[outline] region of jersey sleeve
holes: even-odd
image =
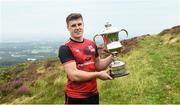
[[[75,60],[75,59],[71,51],[68,46],[64,45],[62,45],[61,47],[60,45],[59,52],[58,56],[61,62],[64,63],[71,61],[71,60]]]

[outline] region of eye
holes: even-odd
[[[83,23],[78,23],[78,26],[81,26],[82,24]]]
[[[77,24],[72,24],[71,27],[75,27],[76,25]]]

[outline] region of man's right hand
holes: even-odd
[[[102,80],[112,80],[113,78],[109,75],[110,73],[110,69],[102,71],[101,70],[98,74],[98,78]]]

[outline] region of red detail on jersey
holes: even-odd
[[[72,40],[68,41],[65,45],[67,45],[70,49],[75,59],[77,68],[78,70],[82,70],[88,72],[94,72],[95,70],[95,64],[96,52],[96,46],[94,42],[86,39],[84,39],[84,41],[82,43],[73,41]],[[74,82],[69,79],[68,80],[66,87],[66,92],[69,97],[78,98],[86,98],[91,96],[95,94],[97,94],[97,86],[96,79],[91,80],[83,82]],[[93,50],[94,48],[95,50]],[[87,59],[88,57],[88,61]]]

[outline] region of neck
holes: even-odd
[[[70,38],[78,42],[82,42],[83,41],[83,37],[77,38],[72,37]]]

